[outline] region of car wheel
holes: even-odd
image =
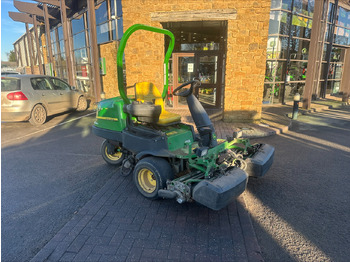
[[[46,122],[47,114],[45,109],[42,105],[38,104],[33,108],[29,121],[32,125],[34,125],[38,126],[43,124]]]
[[[106,140],[102,143],[101,148],[101,153],[103,158],[108,164],[113,165],[121,165],[123,160],[125,156],[121,150],[122,148],[118,146],[113,145]]]
[[[158,199],[158,191],[161,189],[166,188],[166,181],[173,179],[174,176],[173,171],[168,161],[164,159],[156,157],[146,157],[138,162],[135,167],[133,177],[134,182],[137,188],[141,194],[145,197],[149,199]]]
[[[78,100],[77,111],[85,111],[87,108],[87,101],[85,97],[84,96],[80,96]]]

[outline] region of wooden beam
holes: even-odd
[[[49,57],[49,62],[53,67],[53,71],[56,71],[56,66],[54,62],[52,51],[52,46],[50,28],[50,24],[48,16],[48,9],[47,4],[43,4],[44,15],[45,23],[46,42],[46,46],[48,51]]]
[[[20,22],[26,23],[29,24],[33,24],[33,20],[31,16],[28,14],[15,12],[11,12],[9,11],[8,13],[10,18],[15,21]]]
[[[28,55],[27,48],[25,40],[26,41],[25,35],[22,39],[23,39],[23,44],[25,52],[25,53],[26,66],[29,66],[28,57]]]
[[[350,72],[350,50],[349,47],[346,51],[344,59],[344,63],[342,77],[341,85],[340,90],[341,91],[343,92],[342,101],[347,104],[349,104],[350,90],[350,74],[347,72]]]
[[[302,107],[305,109],[309,109],[311,105],[311,101],[314,83],[317,68],[316,66],[317,56],[317,52],[318,48],[317,48],[319,36],[321,32],[321,21],[324,1],[315,1],[315,4],[313,20],[312,31],[310,41],[309,52],[309,56],[306,76],[306,80],[305,87],[303,95],[303,103]]]
[[[235,20],[237,16],[237,12],[236,9],[206,9],[204,10],[199,10],[181,11],[159,12],[155,12],[151,13],[151,21],[166,22],[189,21],[220,20]]]
[[[36,19],[36,15],[33,15],[34,27],[34,33],[36,45],[37,53],[37,59],[39,67],[39,71],[42,76],[44,74],[42,61],[41,56],[42,58],[40,47],[38,32],[38,24]]]
[[[14,50],[16,58],[16,66],[19,67],[19,58],[18,51],[15,44],[14,45]]]
[[[47,4],[55,6],[60,7],[60,0],[33,0],[40,3]]]
[[[31,37],[31,34],[28,27],[28,23],[25,24],[26,28],[26,31],[27,39],[29,50],[29,57],[31,69],[31,74],[34,74],[34,61],[33,56],[34,58],[33,52],[34,54],[33,49]]]
[[[91,52],[91,62],[93,75],[94,83],[94,87],[95,97],[96,101],[100,101],[101,85],[101,80],[99,66],[99,55],[97,41],[96,21],[95,12],[95,7],[94,0],[87,0],[88,13],[88,17],[89,29],[90,27],[89,33]]]
[[[64,38],[65,49],[66,61],[67,66],[68,82],[70,85],[74,85],[73,80],[73,69],[71,57],[71,53],[72,49],[70,46],[69,35],[68,30],[68,26],[67,11],[66,13],[67,8],[66,5],[65,0],[61,0],[60,2],[61,6],[60,5],[61,16],[61,20]]]
[[[44,16],[43,11],[43,10],[36,5],[36,4],[24,2],[19,1],[15,0],[13,0],[14,6],[21,12],[38,16]],[[56,19],[56,18],[52,16],[49,13],[49,18],[52,19]]]

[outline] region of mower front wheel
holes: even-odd
[[[113,165],[121,165],[123,160],[125,156],[121,150],[121,147],[113,145],[108,142],[108,140],[104,140],[104,141],[101,146],[101,154],[103,158],[108,164]]]
[[[134,182],[137,188],[141,194],[145,197],[149,199],[158,199],[158,191],[161,189],[166,188],[166,182],[168,179],[172,180],[174,176],[173,171],[168,161],[164,159],[156,157],[146,157],[138,162],[135,167],[133,175]]]

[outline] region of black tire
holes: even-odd
[[[101,146],[101,154],[103,158],[108,164],[113,165],[121,165],[125,157],[125,155],[121,150],[122,148],[111,144],[107,141],[109,140],[104,140],[104,141]],[[113,154],[109,153],[110,151],[111,148],[114,152]]]
[[[87,101],[85,97],[84,96],[80,96],[78,100],[77,106],[76,110],[79,111],[85,111],[87,108]]]
[[[32,125],[39,126],[45,123],[47,118],[47,113],[45,109],[41,104],[36,104],[38,105],[35,105],[31,113],[31,115],[29,121]]]
[[[138,162],[135,167],[133,175],[133,179],[136,186],[140,193],[145,197],[149,199],[158,199],[158,191],[161,189],[166,188],[166,182],[168,179],[171,180],[175,177],[172,169],[168,161],[162,158],[154,157],[146,157]]]

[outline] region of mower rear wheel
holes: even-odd
[[[173,171],[168,161],[162,158],[154,157],[146,157],[138,162],[135,167],[133,175],[134,182],[137,188],[141,194],[145,197],[149,199],[158,199],[158,191],[161,189],[166,188],[166,181],[169,179],[173,179],[174,175]]]
[[[121,150],[122,148],[118,146],[113,145],[108,142],[108,140],[104,140],[104,141],[101,146],[101,153],[103,158],[108,164],[113,165],[121,165],[123,160],[125,156]]]

